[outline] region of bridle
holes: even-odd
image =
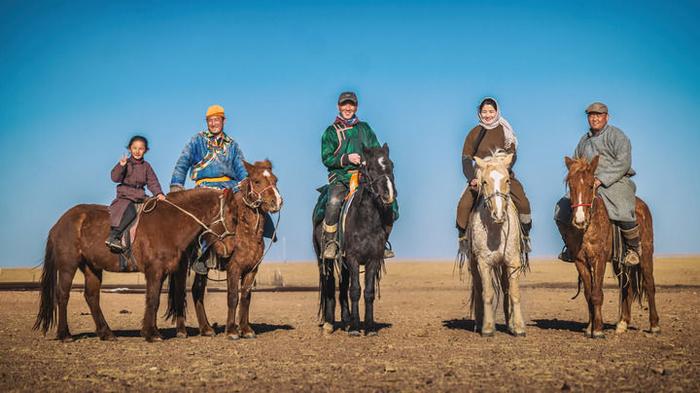
[[[495,221],[496,219],[492,203],[493,199],[498,198],[498,197],[503,198],[504,204],[504,212],[507,214],[510,203],[511,197],[510,193],[504,193],[499,190],[495,190],[495,191],[487,195],[483,194],[484,183],[481,183],[478,192],[482,197],[486,205],[490,212],[491,216]]]
[[[578,207],[584,207],[588,208],[589,217],[590,217],[592,213],[591,212],[594,203],[596,199],[596,191],[595,186],[593,192],[592,196],[591,201],[590,203],[580,203],[572,204],[570,205],[572,213],[572,215],[574,210]],[[586,219],[584,223],[584,227],[585,229],[588,225],[588,219]],[[569,188],[571,191],[571,187],[569,184]]]
[[[254,188],[249,176],[240,182],[248,181],[249,187],[248,191],[242,193],[243,201],[246,205],[252,209],[258,209],[264,202],[262,198],[262,194],[268,190],[275,187],[271,184],[264,188],[258,192]],[[254,199],[247,199],[252,196]]]
[[[392,204],[385,202],[383,197],[379,193],[376,188],[375,184],[379,179],[373,179],[368,172],[366,162],[363,162],[360,167],[360,173],[361,177],[359,182],[364,185],[373,199],[381,201],[382,204],[387,206]],[[384,176],[388,178],[388,175],[384,175]]]

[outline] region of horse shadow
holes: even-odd
[[[442,320],[442,326],[449,329],[456,330],[462,330],[472,332],[478,334],[480,329],[475,320],[471,319],[453,319],[449,320]],[[507,325],[496,323],[496,331],[506,333],[508,333],[508,329]]]
[[[281,324],[281,325],[262,323],[258,324],[252,323],[251,326],[258,336],[259,335],[264,334],[279,330],[294,330],[295,328],[288,324]],[[112,330],[117,339],[122,338],[141,338],[141,331],[137,329],[130,329],[128,330]],[[160,328],[159,330],[164,340],[173,339],[177,337],[177,331],[175,327],[170,328]],[[94,332],[84,332],[72,336],[73,340],[77,341],[85,339],[98,338],[97,334]],[[194,327],[186,327],[188,337],[195,337],[200,336],[199,329]],[[225,333],[225,326],[214,323],[212,327],[217,335]]]
[[[540,329],[547,330],[564,330],[574,332],[583,332],[589,324],[585,322],[562,320],[556,319],[536,319],[532,320],[532,324],[528,324],[531,326],[534,326]],[[605,330],[615,329],[616,327],[614,324],[604,323],[603,328]],[[629,327],[630,330],[634,330],[636,328]]]

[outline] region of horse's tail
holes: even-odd
[[[41,329],[44,335],[54,325],[57,311],[56,302],[56,292],[57,274],[55,248],[50,234],[46,246],[41,283],[40,302],[39,310],[35,322],[33,326],[33,330]]]
[[[642,301],[647,297],[646,286],[644,282],[644,277],[641,270],[641,263],[637,265],[630,268],[627,273],[628,281],[627,285],[631,285],[632,291],[632,301],[637,301],[641,305]]]
[[[577,291],[575,295],[570,299],[573,300],[577,298],[581,291],[582,279],[580,275],[578,275],[577,287]]]

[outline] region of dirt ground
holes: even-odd
[[[632,328],[626,334],[616,335],[613,328],[617,317],[617,293],[612,284],[605,292],[606,340],[587,339],[582,333],[587,317],[582,296],[574,300],[576,274],[572,265],[544,261],[534,262],[532,272],[523,281],[522,297],[528,336],[519,339],[506,334],[501,312],[499,330],[493,338],[481,338],[474,330],[467,308],[467,283],[459,280],[452,263],[389,262],[382,284],[381,299],[376,302],[375,315],[381,327],[378,337],[350,337],[343,331],[323,335],[317,326],[317,292],[258,292],[253,295],[251,316],[258,339],[230,341],[222,334],[212,338],[198,336],[193,311],[188,315],[189,339],[177,339],[171,323],[159,322],[167,340],[151,344],[138,337],[144,302],[143,294],[103,293],[101,301],[106,318],[119,338],[116,342],[101,342],[93,333],[94,325],[81,292],[72,292],[69,307],[69,325],[77,340],[72,343],[61,343],[31,330],[38,306],[38,292],[1,292],[0,300],[0,391],[194,391],[207,390],[242,391],[405,391],[421,390],[454,391],[700,391],[700,258],[656,259],[657,298],[662,334],[649,334],[648,312],[642,307],[634,306]],[[316,285],[316,266],[307,262],[283,264],[262,264],[261,281],[283,278],[285,285]],[[211,292],[206,299],[211,322],[225,323],[226,310],[225,294]]]

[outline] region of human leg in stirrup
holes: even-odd
[[[628,266],[633,266],[639,264],[641,256],[640,235],[639,226],[635,221],[625,222],[618,221],[617,224],[620,226],[623,237],[627,247],[627,250],[624,257],[623,263]]]
[[[105,244],[114,252],[120,253],[120,252],[124,251],[124,246],[121,241],[122,234],[128,226],[136,217],[137,213],[133,203],[129,202],[123,213],[118,226],[112,226],[110,229],[110,233],[108,238]]]
[[[393,228],[393,223],[391,224],[385,225],[384,229],[387,237],[387,244],[385,247],[384,252],[383,258],[385,259],[394,258],[395,254],[392,249],[387,246],[389,245],[388,240],[390,234]]]
[[[575,260],[568,247],[567,239],[572,227],[571,222],[571,202],[569,198],[565,196],[559,200],[555,207],[554,219],[563,241],[564,246],[561,252],[558,256],[559,260],[570,263],[574,262]]]
[[[323,224],[323,248],[323,259],[333,259],[337,257],[338,251],[338,243],[336,239],[337,229],[340,213],[345,196],[347,192],[347,187],[341,183],[336,183],[330,187],[328,202],[326,208]]]
[[[523,252],[528,254],[532,251],[530,238],[529,234],[532,227],[531,210],[530,202],[525,193],[522,184],[513,176],[511,179],[510,191],[511,197],[519,213],[519,218],[521,229],[522,237]]]

